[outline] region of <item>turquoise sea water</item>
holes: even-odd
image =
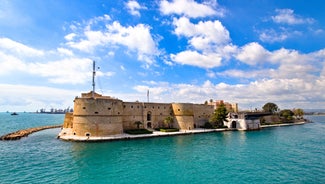
[[[45,130],[31,135],[18,141],[0,141],[0,183],[144,183],[273,183],[325,183],[325,116],[308,116],[314,123],[302,125],[264,129],[260,131],[244,132],[225,132],[135,140],[109,142],[87,143],[67,142],[56,139],[59,129]],[[63,115],[46,115],[22,113],[16,117],[6,113],[0,113],[0,135],[4,134],[9,132],[28,127],[58,124],[63,123]]]

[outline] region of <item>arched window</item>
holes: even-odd
[[[147,121],[151,121],[151,112],[149,112],[151,111],[147,112]]]

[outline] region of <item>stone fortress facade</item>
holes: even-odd
[[[76,97],[74,100],[74,112],[66,114],[61,135],[96,137],[103,137],[121,134],[125,131],[124,130],[137,128],[136,121],[142,122],[141,127],[149,129],[152,129],[164,126],[164,120],[168,117],[173,117],[173,128],[177,128],[181,130],[191,130],[204,125],[209,119],[217,107],[217,103],[213,104],[172,103],[161,103],[139,102],[124,102],[121,100],[91,92],[89,93],[82,93],[81,97]],[[238,109],[238,105],[234,104],[229,110],[233,111]],[[229,108],[229,104],[225,106]]]

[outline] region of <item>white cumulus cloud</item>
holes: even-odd
[[[217,16],[223,16],[223,11],[221,10],[217,11],[212,7],[207,4],[200,4],[193,0],[174,0],[170,2],[166,0],[162,0],[160,3],[160,10],[163,14],[167,15],[172,14],[185,15],[183,16],[194,18],[219,15]]]
[[[72,48],[78,49],[80,51],[88,53],[92,53],[99,48],[106,47],[111,47],[122,46],[126,47],[130,51],[136,53],[139,61],[142,61],[149,65],[154,64],[154,56],[159,55],[159,51],[157,47],[157,44],[154,39],[150,32],[151,28],[150,26],[143,24],[138,24],[134,26],[123,26],[117,21],[110,23],[105,23],[105,29],[101,29],[97,30],[91,26],[95,21],[90,21],[93,23],[87,25],[83,32],[77,33],[70,41],[70,38],[66,44]]]
[[[303,24],[307,23],[309,24],[314,22],[315,21],[311,18],[303,18],[294,14],[294,11],[291,9],[277,9],[275,10],[277,14],[278,15],[272,16],[272,20],[277,23],[289,24],[290,25],[299,24]]]
[[[18,42],[12,40],[8,38],[0,38],[0,49],[4,52],[16,55],[27,57],[43,56],[44,55],[44,51],[29,47],[25,45]]]
[[[126,3],[126,8],[127,8],[129,13],[132,15],[137,16],[141,16],[140,12],[139,11],[139,10],[144,9],[146,9],[146,7],[144,7],[140,6],[140,5],[137,1],[133,0],[131,0]]]
[[[256,42],[252,42],[240,48],[239,52],[235,58],[249,65],[255,65],[259,63],[264,63],[262,62],[268,61],[270,53],[262,46]]]
[[[220,66],[222,59],[229,59],[231,54],[235,53],[238,47],[231,45],[230,40],[230,36],[228,30],[218,20],[212,21],[200,21],[196,24],[191,23],[189,19],[185,17],[180,17],[182,18],[172,20],[175,27],[174,33],[179,36],[183,36],[188,39],[188,43],[193,49],[182,51],[178,53],[169,55],[174,62],[205,68],[212,68]]]
[[[212,68],[217,67],[221,65],[221,57],[220,55],[211,53],[212,54],[203,54],[199,53],[196,51],[184,51],[177,54],[171,54],[171,59],[175,62],[188,65],[197,66],[203,68]]]
[[[42,77],[46,79],[52,83],[69,84],[82,84],[90,80],[92,64],[92,60],[87,58],[83,58],[73,57],[73,53],[69,50],[64,48],[57,48],[57,50],[51,51],[40,51],[34,48],[29,47],[21,43],[11,40],[7,38],[2,38],[4,39],[0,39],[0,47],[2,47],[2,50],[0,50],[0,75],[7,75],[16,74],[13,76],[22,75],[30,75],[35,76]],[[108,74],[109,77],[112,74]],[[64,59],[60,58],[63,57]]]
[[[179,36],[184,36],[190,38],[189,43],[196,48],[202,50],[209,49],[209,47],[216,45],[222,45],[226,44],[230,42],[230,38],[229,31],[223,26],[221,22],[217,20],[213,21],[201,21],[196,24],[191,23],[189,19],[185,17],[182,17],[178,19],[174,19],[173,23],[175,27],[175,34]]]

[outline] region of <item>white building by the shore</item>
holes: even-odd
[[[224,125],[231,129],[242,130],[257,130],[261,128],[260,121],[260,117],[264,114],[254,113],[229,113],[228,118],[228,122],[224,122]]]

